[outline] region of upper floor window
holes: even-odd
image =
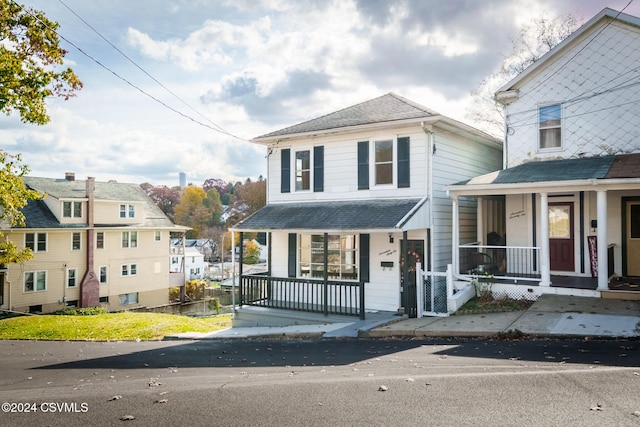
[[[99,269],[99,280],[100,284],[104,284],[108,282],[108,266],[100,266]]]
[[[123,232],[122,233],[122,247],[125,248],[136,248],[137,246],[137,231],[125,231]]]
[[[82,202],[78,202],[64,201],[63,204],[63,217],[68,218],[78,218],[82,217]]]
[[[539,149],[560,148],[561,146],[561,104],[556,104],[539,108]]]
[[[289,193],[293,182],[295,191],[303,191],[324,192],[324,146],[317,146],[310,150],[304,150],[296,151],[292,161],[292,154],[290,148],[282,149],[280,161],[281,173],[281,193]]]
[[[385,140],[381,141],[375,141],[375,185],[388,184],[393,184],[393,140]]]
[[[370,181],[374,187],[379,185],[384,186],[394,185],[398,188],[406,188],[410,187],[410,137],[399,137],[397,138],[387,138],[374,141],[360,141],[357,145],[357,168],[358,190],[366,190],[370,189]],[[374,154],[369,154],[371,150]]]
[[[120,207],[120,218],[135,218],[135,206],[131,204],[121,204]]]
[[[121,266],[121,275],[124,276],[132,276],[137,275],[137,264],[125,264]]]
[[[46,271],[34,271],[32,272],[25,272],[24,281],[24,292],[42,291],[46,290]]]
[[[295,166],[296,176],[296,180],[295,185],[296,191],[306,190],[310,190],[310,183],[311,171],[310,166],[311,162],[309,150],[296,152]]]
[[[105,246],[103,245],[105,244],[104,239],[104,232],[97,232],[96,235],[96,248],[99,249],[104,249]]]
[[[72,235],[72,250],[80,250],[81,248],[81,233],[79,232],[73,232]]]
[[[42,252],[47,250],[47,237],[46,233],[25,233],[25,247],[30,248],[34,252]]]
[[[154,233],[154,241],[158,242],[161,241],[162,232],[160,230],[156,230]]]

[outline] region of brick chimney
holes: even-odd
[[[88,177],[86,181],[86,198],[88,199],[86,211],[87,219],[87,233],[86,256],[86,272],[80,284],[80,292],[81,296],[80,307],[94,307],[99,305],[99,289],[100,283],[94,271],[95,232],[94,227],[94,210],[95,188],[95,177]]]

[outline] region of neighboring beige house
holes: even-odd
[[[0,304],[3,309],[24,312],[50,312],[69,307],[83,307],[102,306],[111,311],[143,306],[153,306],[169,303],[168,287],[185,282],[183,273],[170,274],[167,257],[170,252],[170,233],[185,233],[188,228],[174,225],[137,184],[97,181],[89,176],[86,181],[76,180],[74,174],[67,173],[65,179],[24,177],[26,186],[46,195],[43,200],[30,202],[23,210],[26,218],[26,226],[3,230],[7,238],[15,242],[19,248],[30,247],[35,255],[29,262],[8,265],[0,275]]]

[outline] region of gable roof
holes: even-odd
[[[596,30],[602,24],[601,21],[606,20],[610,22],[613,20],[636,27],[640,27],[640,18],[617,11],[610,8],[604,8],[603,10],[588,21],[579,28],[568,37],[553,48],[538,60],[500,88],[496,93],[496,98],[499,99],[499,94],[513,90],[518,87],[521,83],[545,68],[562,56],[562,52],[567,49],[577,40]]]
[[[406,223],[425,202],[424,199],[391,199],[348,201],[336,201],[292,203],[269,204],[235,226],[234,229],[241,231],[272,230],[384,230],[401,229]]]
[[[274,137],[308,133],[348,127],[401,121],[406,120],[416,120],[440,116],[440,114],[428,108],[393,93],[384,95],[320,117],[257,137],[253,141],[258,142],[262,139],[269,139]]]
[[[95,224],[96,227],[138,227],[162,229],[170,228],[182,231],[190,229],[183,226],[175,225],[147,195],[141,187],[137,184],[110,182],[100,182],[96,181],[94,195],[95,201],[114,201],[126,203],[136,203],[139,208],[137,208],[136,216],[140,220],[134,224],[123,224],[119,223],[107,224]],[[29,188],[59,200],[87,199],[86,190],[86,181],[36,177],[23,177],[24,184]],[[43,200],[31,201],[21,210],[25,216],[25,228],[51,229],[56,228],[86,228],[88,224],[62,224],[50,210]]]

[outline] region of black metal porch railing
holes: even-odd
[[[364,282],[336,281],[328,281],[308,279],[288,278],[273,277],[264,275],[241,275],[240,280],[240,304],[290,310],[336,315],[358,316],[363,320],[365,315],[364,306]]]

